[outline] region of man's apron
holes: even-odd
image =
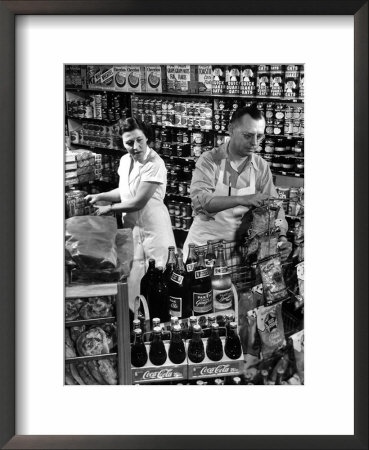
[[[183,247],[183,253],[184,261],[186,261],[188,253],[188,244],[193,243],[198,246],[201,245],[206,245],[208,240],[215,240],[224,239],[228,241],[234,241],[237,229],[239,228],[243,216],[250,208],[243,206],[238,206],[216,213],[213,220],[202,220],[200,215],[195,216],[194,220],[191,226]],[[213,196],[229,196],[229,185],[223,184],[226,159],[221,161],[219,176]],[[242,189],[231,188],[231,195],[250,195],[255,194],[255,170],[251,164],[248,170],[250,170],[250,186]]]
[[[135,297],[140,294],[140,283],[141,279],[145,273],[149,258],[154,258],[157,266],[165,267],[167,259],[169,246],[175,246],[175,244],[170,217],[167,208],[161,200],[152,197],[142,209],[138,211],[122,214],[123,228],[132,228],[134,251],[133,261],[128,283],[128,287],[130,308],[133,309]],[[138,164],[134,165],[131,173],[129,173],[130,165],[127,160],[127,164],[121,165],[119,186],[121,201],[122,203],[135,198],[141,179],[141,170],[143,166]]]

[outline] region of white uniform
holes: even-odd
[[[214,215],[214,220],[202,220],[200,215],[195,216],[194,220],[191,226],[183,248],[183,252],[184,262],[187,258],[188,252],[188,244],[193,243],[196,245],[206,245],[207,240],[215,240],[224,239],[228,241],[234,241],[237,229],[239,228],[243,215],[250,209],[242,205],[237,207],[228,209],[219,212]],[[213,193],[214,196],[229,196],[229,186],[223,183],[226,159],[223,159],[221,162],[218,180]],[[255,194],[255,170],[251,164],[248,169],[250,172],[250,186],[241,189],[231,188],[231,195],[248,195]]]
[[[134,253],[133,263],[128,281],[129,299],[131,309],[135,298],[139,294],[141,278],[145,273],[149,258],[155,259],[156,265],[165,267],[169,246],[175,246],[175,242],[170,217],[167,209],[163,202],[166,190],[167,178],[167,172],[164,162],[154,150],[148,149],[143,163],[133,161],[129,154],[124,155],[121,159],[118,173],[120,177],[119,186],[121,201],[123,203],[134,198],[141,182],[153,182],[158,183],[156,190],[145,206],[141,210],[122,214],[123,228],[131,228],[133,233]],[[133,164],[132,170],[130,172],[131,164]]]

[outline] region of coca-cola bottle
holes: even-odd
[[[266,385],[270,384],[268,382],[268,378],[269,374],[267,369],[266,371],[265,369],[261,371],[261,378],[262,376],[261,383],[262,385]]]
[[[171,325],[171,330],[173,330],[174,326],[178,324],[180,327],[179,322],[179,320],[177,316],[171,316],[171,321],[170,319]]]
[[[168,290],[169,312],[170,316],[175,316],[179,318],[185,318],[190,316],[192,310],[188,295],[187,288],[187,275],[184,267],[182,255],[179,255],[177,261],[175,268],[168,283]]]
[[[167,358],[167,354],[164,343],[162,339],[162,331],[160,327],[155,327],[153,330],[153,339],[150,345],[149,356],[150,361],[154,365],[159,366],[164,364]]]
[[[213,306],[215,312],[221,311],[223,312],[228,309],[233,309],[233,300],[232,285],[231,276],[229,271],[225,260],[224,255],[223,245],[219,243],[217,258],[214,267],[212,278],[213,300]]]
[[[131,339],[131,343],[133,343],[135,338],[134,331],[136,329],[141,329],[140,326],[141,323],[139,319],[134,319],[132,322],[132,326]]]
[[[281,367],[277,369],[277,375],[275,383],[277,385],[281,385],[283,381],[284,369]]]
[[[169,321],[168,293],[167,285],[164,281],[163,275],[163,271],[162,267],[158,267],[156,278],[156,282],[152,285],[151,290],[149,297],[148,308],[149,306],[150,317],[160,317],[163,322]]]
[[[231,359],[237,359],[241,357],[242,351],[241,342],[239,337],[237,333],[237,326],[236,322],[231,322],[229,326],[229,330],[225,341],[224,351],[227,357]]]
[[[187,334],[186,338],[189,339],[191,339],[193,334],[193,326],[197,324],[197,320],[196,316],[192,316],[189,318],[189,322]]]
[[[193,327],[193,333],[192,337],[189,342],[188,351],[188,359],[194,363],[199,363],[203,361],[205,357],[205,353],[204,346],[203,342],[201,338],[202,331],[200,325],[196,324]]]
[[[216,322],[216,320],[215,316],[209,316],[207,319],[207,327],[203,330],[204,332],[204,337],[206,338],[210,337],[212,324]]]
[[[196,266],[197,260],[196,254],[195,251],[195,244],[191,243],[187,246],[189,247],[189,251],[187,259],[185,263],[185,268],[187,273],[191,273],[194,272]]]
[[[131,362],[134,367],[142,367],[146,364],[148,357],[145,344],[144,344],[142,336],[142,331],[139,327],[133,330],[134,337],[134,341],[131,347]]]
[[[181,336],[181,325],[177,324],[173,326],[172,332],[172,336],[169,347],[168,356],[172,363],[177,364],[181,364],[185,360],[186,356],[185,346]]]
[[[206,349],[206,353],[209,359],[213,361],[218,361],[222,359],[223,355],[223,349],[222,342],[219,335],[219,326],[217,323],[213,323],[212,326],[211,330],[211,334],[207,341]]]
[[[175,248],[174,246],[170,246],[169,248],[168,246],[168,257],[164,273],[164,280],[168,283],[176,265],[176,261]]]
[[[212,295],[212,286],[211,279],[209,275],[208,270],[205,265],[204,255],[204,251],[199,251],[198,255],[198,259],[192,280],[192,286],[190,287],[190,291],[192,295],[193,315],[197,316],[209,313],[211,313],[213,308]]]
[[[205,257],[205,264],[209,271],[209,274],[212,275],[214,265],[216,260],[216,256],[214,250],[214,245],[212,240],[208,240],[207,243],[207,249]]]
[[[220,385],[224,385],[224,380],[220,378],[216,378],[214,381],[214,384],[219,386]]]
[[[230,313],[226,313],[228,314],[225,314],[225,326],[228,334],[230,326],[231,322],[234,322],[234,314]]]
[[[155,327],[160,327],[160,318],[156,317],[155,316],[152,320],[152,330],[154,330]],[[149,341],[151,342],[153,339],[154,334],[153,331],[150,333]]]

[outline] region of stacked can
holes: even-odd
[[[191,225],[193,219],[192,216],[192,211],[191,204],[183,202],[175,201],[168,201],[168,207],[169,213],[171,218],[172,226],[177,229],[182,229],[188,231]]]

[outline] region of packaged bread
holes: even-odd
[[[107,340],[106,335],[103,329],[99,327],[94,327],[83,333],[79,337],[76,344],[78,353],[81,356],[88,356],[99,355],[109,353],[109,349]]]

